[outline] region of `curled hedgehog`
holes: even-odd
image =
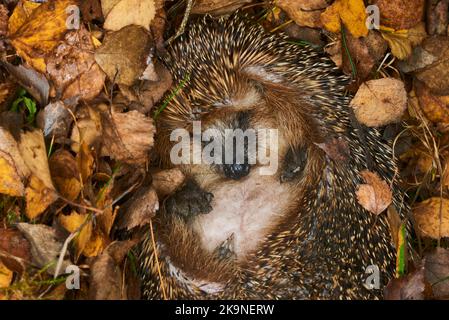
[[[169,137],[175,129],[183,128],[193,136],[194,121],[201,121],[201,132],[211,129],[226,137],[226,129],[277,128],[278,142],[276,149],[265,146],[269,154],[277,156],[279,166],[273,175],[260,174],[261,163],[248,163],[253,151],[244,146],[244,162],[235,160],[223,164],[197,164],[183,163],[176,165],[187,176],[184,185],[166,200],[153,222],[154,239],[149,236],[142,242],[140,255],[143,297],[150,299],[372,299],[382,298],[382,290],[395,271],[395,252],[386,215],[375,216],[364,209],[357,201],[356,190],[363,181],[359,172],[368,169],[392,185],[394,205],[399,212],[406,213],[394,174],[396,169],[391,148],[382,138],[377,130],[356,124],[349,107],[350,97],[345,95],[345,87],[349,81],[327,57],[309,47],[291,43],[282,35],[267,34],[261,26],[235,15],[215,20],[208,18],[191,24],[184,35],[170,48],[164,60],[178,85],[175,96],[157,119],[158,132],[155,146],[165,168],[174,167],[169,155],[177,142]],[[380,289],[371,291],[365,286],[366,268],[373,265],[380,269]]]

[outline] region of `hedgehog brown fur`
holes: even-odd
[[[270,218],[255,248],[244,253],[242,257],[228,256],[204,248],[204,241],[193,226],[197,218],[187,219],[171,212],[166,206],[159,212],[153,224],[155,240],[157,244],[157,260],[151,236],[142,243],[141,260],[143,295],[148,298],[191,299],[366,299],[382,297],[382,289],[394,273],[395,255],[386,215],[374,216],[358,204],[355,192],[361,182],[360,171],[368,169],[376,173],[393,186],[394,206],[403,216],[406,211],[394,177],[396,168],[390,146],[383,142],[378,130],[354,125],[348,105],[351,98],[344,95],[348,79],[342,75],[329,59],[309,47],[290,43],[281,35],[268,34],[259,26],[236,16],[215,20],[208,18],[192,24],[185,35],[169,49],[169,55],[165,60],[177,84],[189,79],[158,118],[158,134],[156,146],[166,168],[171,165],[168,156],[173,143],[169,141],[170,132],[177,128],[191,129],[192,120],[200,120],[207,126],[232,117],[235,113],[250,112],[250,124],[279,128],[280,134],[280,172],[273,178],[259,177],[254,174],[242,179],[259,179],[266,189],[273,190],[273,198],[279,197],[279,212]],[[196,166],[182,165],[181,168],[189,179],[208,192],[225,188],[238,188],[242,182],[224,178],[221,171],[209,166]],[[381,290],[368,290],[364,287],[365,267],[375,264],[381,271]],[[296,177],[278,185],[282,171],[290,164],[288,154],[301,155],[300,172]],[[342,160],[323,151],[322,146],[336,140],[342,141],[347,153]],[[259,199],[268,206],[272,199]],[[205,220],[210,213],[203,213],[198,216]],[[211,204],[217,203],[218,192]]]

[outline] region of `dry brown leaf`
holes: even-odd
[[[371,80],[362,84],[350,104],[354,111],[358,121],[370,127],[382,126],[399,121],[407,107],[407,93],[402,81],[392,78],[382,78],[384,79]]]
[[[192,13],[199,14],[207,14],[222,15],[231,13],[235,11],[246,4],[251,2],[251,0],[198,0],[195,1],[192,9]]]
[[[76,251],[75,256],[77,260],[90,240],[91,239],[93,226],[92,225],[92,221],[88,214],[80,214],[74,211],[69,215],[59,215],[59,221],[64,228],[71,233],[78,231],[79,232],[74,241],[76,246]],[[84,224],[84,226],[79,230],[78,229]]]
[[[410,273],[404,277],[391,279],[385,289],[384,294],[384,300],[422,300],[431,296],[431,288],[429,284],[426,279],[425,275],[424,264],[421,264],[418,269]]]
[[[422,21],[424,14],[424,8],[425,0],[375,0],[371,3],[378,6],[381,17],[380,16],[382,25],[398,30],[401,29],[408,29],[413,27],[417,24]]]
[[[363,170],[360,174],[365,180],[366,184],[361,184],[356,192],[357,198],[360,205],[370,212],[378,215],[384,211],[392,202],[392,192],[390,188],[386,182],[380,178],[378,174],[371,172],[367,170]]]
[[[68,32],[65,36],[63,41],[59,42],[52,55],[47,58],[47,72],[52,82],[56,89],[56,95],[63,97],[60,99],[64,100],[76,97],[83,100],[89,100],[94,98],[100,93],[103,88],[106,75],[102,71],[95,61],[94,52],[95,48],[90,34],[83,25],[77,30]]]
[[[131,86],[143,73],[147,66],[147,60],[152,46],[149,33],[142,27],[132,25],[124,28],[119,31],[106,35],[102,46],[98,48],[95,54],[95,59],[104,72],[107,74],[110,80],[116,83]]]
[[[427,119],[431,121],[436,124],[449,125],[449,100],[446,104],[444,97],[433,95],[429,88],[423,83],[419,81],[415,81],[415,89],[418,99],[420,107]]]
[[[434,197],[419,203],[412,209],[416,224],[416,228],[419,234],[424,237],[429,237],[434,239],[438,239],[441,237],[449,237],[449,200],[444,198]],[[442,206],[441,219],[440,218],[440,205]],[[441,235],[440,232],[440,227],[441,229]]]
[[[341,22],[343,22],[346,27],[353,36],[357,38],[363,36],[367,36],[368,32],[366,25],[367,16],[363,0],[336,0],[333,4],[326,9],[321,15],[321,21],[326,29],[337,34],[341,31]]]
[[[0,4],[0,37],[5,37],[8,31],[8,11],[7,7],[2,4]]]
[[[322,24],[320,18],[321,14],[327,6],[326,0],[278,0],[274,3],[287,13],[291,19],[295,21],[299,26],[306,26],[314,28],[321,28]]]
[[[443,36],[447,34],[448,25],[449,21],[449,0],[443,0],[439,1],[427,1],[426,16],[427,14],[427,29],[430,35],[441,35]]]
[[[80,148],[80,142],[84,143],[89,147],[93,145],[96,140],[101,137],[102,133],[101,120],[99,113],[92,108],[88,108],[88,116],[82,119],[78,119],[77,124],[73,127],[72,131],[71,138],[72,143],[71,148],[74,152],[78,153]]]
[[[102,155],[108,156],[121,161],[132,164],[144,164],[148,159],[148,152],[153,145],[153,136],[155,132],[153,119],[147,117],[136,111],[132,111],[125,113],[119,113],[109,109],[106,105],[98,105],[101,112],[103,132],[103,140]]]
[[[433,94],[440,95],[449,95],[449,37],[436,36],[438,37],[429,37],[424,40],[422,45],[423,49],[436,58],[434,62],[423,69],[416,72],[416,78],[425,83],[431,90]]]
[[[25,192],[24,181],[30,175],[30,171],[23,160],[16,142],[11,134],[2,127],[0,127],[0,193],[6,194],[12,196],[23,196]]]
[[[11,43],[17,51],[18,54],[30,65],[38,71],[42,73],[46,72],[45,56],[50,54],[67,30],[67,20],[68,16],[66,11],[68,6],[76,5],[76,0],[51,0],[42,4],[31,12],[27,19],[19,28],[10,30],[10,37]]]
[[[158,197],[154,188],[147,186],[142,186],[124,206],[126,211],[120,218],[118,225],[119,228],[129,230],[136,227],[147,225],[151,220],[154,216],[159,207]]]
[[[110,244],[106,249],[103,254],[94,259],[91,265],[89,295],[89,299],[102,300],[111,300],[126,299],[126,286],[123,286],[123,273],[120,267],[119,267],[128,252],[136,243],[132,241],[117,241]]]
[[[74,156],[68,151],[63,149],[59,149],[53,154],[49,160],[49,165],[51,173],[52,178],[60,194],[65,198],[71,201],[73,201],[77,198],[80,193],[82,189],[82,185],[80,181],[81,178],[77,163]]]
[[[447,249],[437,247],[434,251],[429,253],[425,255],[425,268],[426,278],[432,286],[433,298],[438,299],[449,299],[449,250]]]
[[[105,16],[104,28],[108,30],[117,31],[129,25],[141,26],[148,30],[151,22],[155,16],[155,12],[156,10],[154,0],[120,0],[115,3]]]

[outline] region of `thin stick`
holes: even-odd
[[[183,34],[188,21],[193,4],[193,0],[187,0],[186,8],[185,11],[183,19],[180,26],[177,31],[175,35],[169,38],[165,43],[166,46],[171,44],[172,42],[182,34]]]
[[[154,249],[156,264],[158,271],[160,282],[160,284],[164,300],[168,300],[166,295],[165,288],[164,284],[161,270],[159,262],[158,256],[155,239],[154,236],[152,221],[152,219],[150,219],[150,230],[153,248]]]

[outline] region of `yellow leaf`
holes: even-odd
[[[0,152],[0,193],[5,194],[12,196],[23,196],[24,192],[24,185],[22,184],[21,179],[17,172],[15,168],[12,164],[9,156]]]
[[[351,34],[355,37],[367,36],[368,32],[366,25],[367,17],[363,0],[336,0],[333,4],[326,9],[321,15],[321,20],[325,28],[330,31],[336,33],[340,32],[341,28],[341,21],[342,21]]]
[[[36,176],[32,174],[28,185],[25,191],[26,205],[26,215],[29,219],[33,219],[37,217],[45,211],[49,205],[53,203],[57,198],[57,196],[54,189],[47,188],[44,182]]]
[[[86,221],[86,219],[90,219],[88,214],[80,214],[76,212],[73,212],[69,215],[61,215],[59,219],[62,226],[68,231],[72,233],[78,230],[83,223],[85,224],[80,231],[78,235],[75,239],[76,251],[76,257],[77,259],[84,250],[85,250],[86,246],[92,237],[92,231],[93,227],[92,224],[92,220]]]
[[[3,265],[1,261],[0,262],[0,288],[7,288],[11,284],[13,276],[13,272]]]
[[[25,191],[23,183],[30,173],[21,155],[17,144],[13,136],[4,128],[0,127],[0,193],[6,194],[12,196],[23,196]]]
[[[16,6],[14,10],[12,15],[10,17],[8,23],[8,28],[9,34],[14,34],[29,18],[31,14],[34,10],[35,9],[41,5],[40,3],[36,3],[31,1],[20,1]]]
[[[87,257],[93,257],[97,256],[103,251],[106,246],[106,240],[104,236],[95,230],[90,241],[89,241],[84,249],[83,255]]]
[[[393,55],[399,59],[403,60],[407,58],[411,55],[412,51],[412,47],[417,45],[421,43],[423,39],[427,36],[426,33],[424,24],[420,23],[415,27],[411,29],[405,30],[396,30],[386,27],[381,26],[380,32],[382,36],[388,43]]]
[[[70,11],[66,11],[68,7],[76,4],[76,0],[51,0],[44,3],[32,11],[28,18],[10,37],[11,42],[19,55],[29,64],[38,71],[44,73],[46,72],[45,56],[51,52],[64,35],[67,30],[67,22],[70,18]],[[13,24],[19,23],[20,20],[16,21],[13,20]]]

